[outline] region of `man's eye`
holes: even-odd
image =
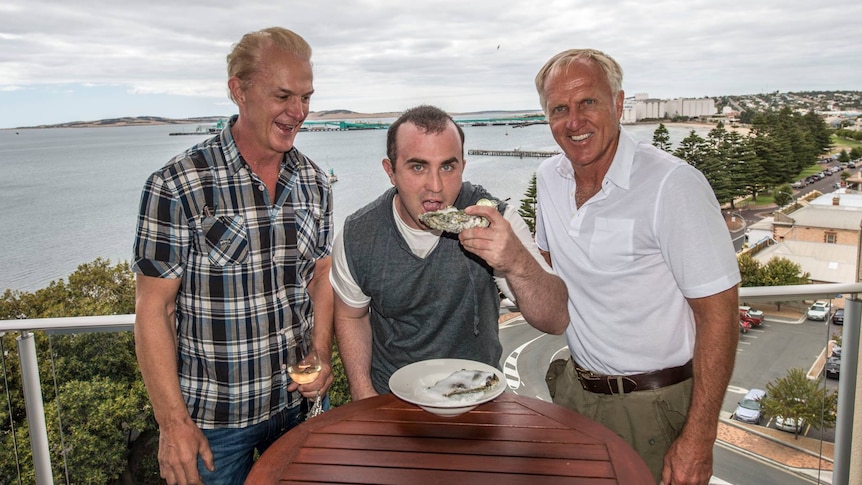
[[[566,108],[565,106],[558,106],[554,108],[553,107],[553,112],[558,113],[563,112],[567,109]]]
[[[447,172],[455,170],[453,169],[455,168],[451,165],[447,164],[448,165],[443,165],[441,168],[442,171]]]
[[[425,168],[421,165],[417,164],[418,165],[413,165],[409,168],[413,171],[416,172],[420,172]]]

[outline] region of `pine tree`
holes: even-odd
[[[528,226],[532,234],[535,235],[537,194],[536,179],[536,174],[533,173],[524,198],[521,202],[519,210],[519,214],[524,220]]]
[[[652,145],[666,152],[671,153],[672,151],[672,146],[670,140],[669,131],[663,123],[660,123],[654,133],[653,138]]]

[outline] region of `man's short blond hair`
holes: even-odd
[[[235,77],[240,80],[242,89],[246,89],[253,75],[261,68],[260,61],[261,52],[266,46],[275,45],[302,60],[310,60],[312,52],[310,45],[299,35],[287,29],[279,27],[272,27],[245,34],[232,50],[227,56],[227,62],[228,80]],[[233,95],[229,92],[230,99],[235,102]]]
[[[547,78],[560,72],[576,62],[585,60],[596,64],[601,68],[605,75],[614,98],[622,89],[623,72],[621,66],[612,58],[603,52],[592,49],[570,49],[557,54],[547,61],[538,73],[535,79],[535,83],[542,109],[547,113],[546,100],[544,85]]]

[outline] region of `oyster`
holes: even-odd
[[[464,211],[451,206],[439,210],[427,212],[418,216],[421,222],[432,229],[440,230],[452,233],[458,233],[463,230],[475,227],[489,227],[490,221],[484,217],[464,214]],[[477,201],[476,205],[496,207],[499,202],[483,198]]]

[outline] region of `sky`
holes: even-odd
[[[158,116],[176,118],[232,115],[237,110],[227,97],[225,56],[244,33],[278,25],[301,34],[313,48],[315,94],[311,101],[311,111],[343,109],[367,113],[401,111],[421,103],[434,104],[452,113],[495,110],[540,110],[533,79],[546,60],[564,49],[588,47],[602,50],[616,59],[624,69],[623,88],[628,96],[643,92],[656,99],[820,90],[862,90],[862,43],[859,36],[862,1],[736,0],[546,0],[309,0],[305,1],[213,0],[3,0],[0,4],[0,129],[129,116]]]

